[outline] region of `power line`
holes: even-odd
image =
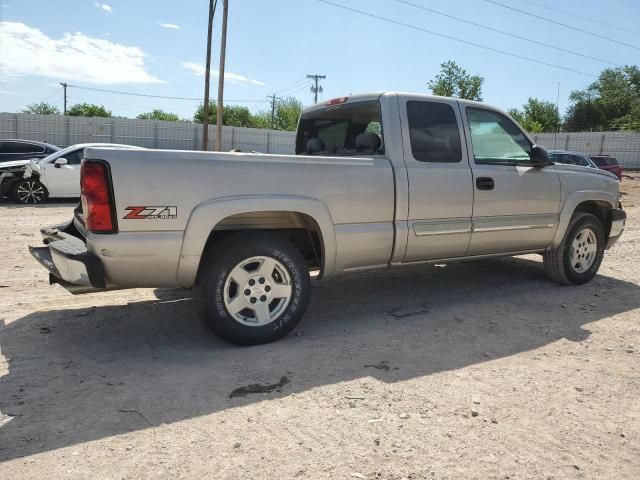
[[[308,81],[306,77],[304,77],[280,89],[275,90],[275,93],[279,93],[283,92],[292,88],[295,88],[303,82],[304,82]]]
[[[165,99],[175,100],[202,101],[202,98],[190,97],[186,97],[166,96],[146,94],[113,90],[78,86],[69,84],[68,87],[84,90],[100,92],[104,93],[117,94],[131,96]],[[261,99],[247,99],[243,100],[237,99],[228,99],[227,102],[244,103],[259,103],[264,101]]]
[[[462,22],[481,28],[508,36],[553,49],[585,58],[620,67],[623,66],[613,62],[577,52],[554,45],[545,43],[501,30],[495,28],[458,17],[439,11],[419,5],[410,2],[405,0],[393,0],[397,2],[404,4],[439,15]]]
[[[506,51],[469,41],[448,35],[436,32],[412,25],[363,11],[325,0],[316,0],[319,2],[366,16],[404,27],[444,38],[483,49],[543,65],[580,74],[591,77],[597,78],[599,76],[567,67],[549,63],[544,61],[532,58]]]
[[[640,51],[640,47],[635,45],[620,41],[586,30],[538,15],[498,2],[494,0],[483,0],[486,2],[503,7],[504,8],[518,12],[525,15],[529,16],[573,30],[605,40],[632,48]]]
[[[585,16],[579,15],[573,12],[556,8],[549,6],[543,4],[532,0],[519,0],[525,3],[531,4],[546,9],[554,11],[580,19],[592,22],[598,24],[614,28],[631,33],[636,35],[640,35],[640,31],[633,30],[617,25],[605,22],[604,21]]]

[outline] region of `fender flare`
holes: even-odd
[[[574,191],[567,196],[560,212],[558,226],[554,237],[553,244],[554,248],[559,246],[563,239],[567,228],[573,214],[577,206],[583,202],[594,201],[604,202],[610,205],[610,209],[614,209],[616,201],[613,195],[604,191],[590,190]]]
[[[230,216],[238,214],[263,211],[277,211],[294,212],[308,215],[315,221],[319,228],[323,245],[323,256],[322,275],[329,275],[334,271],[336,258],[336,241],[334,225],[330,212],[324,203],[319,200],[310,197],[286,195],[243,195],[218,198],[201,203],[193,209],[184,232],[182,247],[177,270],[177,284],[184,288],[190,288],[194,284],[203,251],[210,234],[221,221]]]

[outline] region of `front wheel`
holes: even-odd
[[[275,341],[285,336],[299,323],[308,303],[310,291],[310,280],[306,262],[298,250],[283,237],[269,232],[244,232],[231,235],[215,245],[204,255],[193,296],[199,314],[206,325],[214,332],[230,342],[240,345],[255,345]]]
[[[39,204],[45,202],[48,197],[48,192],[46,188],[38,179],[33,178],[21,179],[14,185],[13,196],[16,202],[23,204]]]
[[[544,267],[548,277],[558,283],[578,285],[590,281],[597,273],[604,255],[605,235],[603,226],[599,219],[591,214],[583,212],[576,212],[569,223],[564,238],[557,248],[544,251]]]

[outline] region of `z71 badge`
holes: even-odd
[[[163,219],[177,219],[177,206],[129,206],[124,209],[130,211],[127,215],[122,218],[126,219],[142,220]]]

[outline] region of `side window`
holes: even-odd
[[[586,159],[581,156],[574,156],[575,160],[575,164],[581,166],[589,166],[589,164]]]
[[[471,136],[475,164],[491,164],[506,165],[529,164],[531,145],[525,136],[510,119],[499,113],[493,111],[476,108],[467,108],[467,115]]]
[[[460,132],[454,111],[450,104],[425,101],[407,101],[407,113],[411,147],[413,156],[417,161],[426,162],[457,163],[462,160],[462,154]]]
[[[29,153],[38,154],[44,152],[44,147],[24,142],[6,142],[13,153],[26,154],[31,154]]]
[[[68,153],[63,157],[67,159],[69,165],[78,165],[80,164],[83,157],[83,149],[81,149],[70,153]]]

